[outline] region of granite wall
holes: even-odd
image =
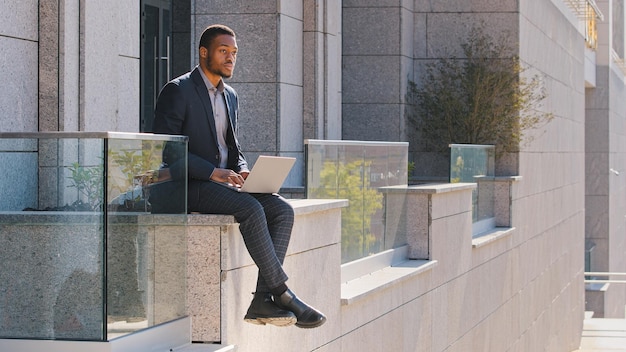
[[[4,82],[4,86],[0,95],[0,132],[17,132],[38,130],[38,66],[39,62],[37,53],[39,33],[38,22],[38,1],[23,1],[21,2],[8,2],[2,7],[3,19],[0,23],[0,46],[3,50],[0,54],[0,81]],[[33,164],[35,155],[27,153],[33,150],[34,146],[20,144],[0,142],[0,151],[6,151],[0,155],[0,165],[13,165],[19,172],[15,178],[3,180],[0,184],[0,192],[6,196],[0,205],[0,209],[6,209],[5,204],[19,202],[23,204],[32,204],[37,194],[31,191],[33,185],[33,181],[16,184],[21,180],[36,180],[36,168],[27,168]]]
[[[1,131],[29,131],[36,130],[38,125],[38,58],[37,54],[38,46],[38,1],[23,1],[21,2],[10,2],[3,6],[3,19],[0,24],[0,44],[3,49],[0,55],[0,78],[4,85],[3,91],[0,95],[0,111]]]
[[[243,149],[249,159],[254,161],[259,154],[273,154],[297,157],[297,162],[285,182],[285,187],[302,186],[304,181],[304,155],[303,142],[304,138],[341,139],[340,109],[341,93],[341,37],[340,2],[274,0],[268,1],[225,2],[217,0],[198,0],[192,11],[192,57],[197,61],[197,41],[205,27],[214,23],[223,23],[234,29],[238,37],[239,54],[235,74],[229,82],[238,92],[240,99],[240,141]]]
[[[187,232],[185,226],[185,216],[170,215],[132,214],[112,215],[105,220],[102,213],[76,212],[3,212],[0,216],[0,294],[0,338],[52,339],[65,339],[103,341],[107,340],[107,331],[116,335],[108,335],[109,339],[144,327],[157,325],[187,315],[186,286]],[[114,331],[118,322],[136,324],[123,331]]]

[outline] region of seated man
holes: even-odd
[[[245,317],[245,321],[261,325],[270,324],[280,326],[295,325],[302,328],[314,328],[322,325],[327,319],[322,313],[300,300],[285,284],[288,278],[282,266],[290,239],[294,218],[294,212],[290,205],[277,194],[252,194],[234,191],[213,181],[242,185],[249,173],[248,165],[243,155],[237,138],[238,98],[234,89],[223,82],[232,76],[237,56],[236,34],[228,27],[221,25],[213,25],[206,28],[201,37],[199,45],[199,64],[192,71],[173,80],[164,86],[156,103],[154,126],[154,133],[185,135],[189,136],[188,155],[188,210],[205,213],[233,215],[240,225],[240,230],[247,248],[259,271],[254,297]]]

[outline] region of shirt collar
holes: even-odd
[[[223,78],[222,80],[221,78],[216,88],[212,83],[211,83],[204,73],[202,69],[198,66],[198,69],[204,82],[206,86],[209,91],[217,90],[220,94],[224,92],[224,87]]]

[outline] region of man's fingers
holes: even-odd
[[[244,181],[243,177],[242,176],[238,174],[233,172],[233,174],[229,175],[229,181],[238,185],[242,185]]]
[[[215,169],[211,177],[217,181],[231,183],[235,185],[243,185],[245,178],[241,175],[232,170],[228,169]]]

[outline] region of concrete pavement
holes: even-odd
[[[583,329],[580,349],[573,351],[574,352],[626,352],[626,319],[590,318],[584,320],[584,324]]]

